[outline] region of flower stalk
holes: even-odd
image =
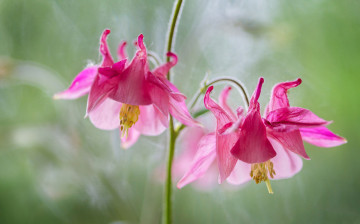
[[[167,162],[166,175],[166,179],[164,191],[163,212],[162,224],[172,224],[172,166],[175,149],[175,144],[177,135],[176,134],[174,127],[173,117],[170,114],[169,127],[169,148]],[[171,16],[171,20],[168,32],[166,44],[166,53],[172,51],[172,49],[175,37],[175,32],[177,23],[181,10],[183,0],[176,0],[173,11]],[[167,75],[167,78],[170,82],[170,71]],[[170,57],[166,57],[166,61],[168,62],[170,61]]]

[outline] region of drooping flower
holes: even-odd
[[[87,115],[95,126],[100,129],[109,130],[120,128],[121,132],[122,146],[126,148],[131,146],[138,138],[140,134],[149,135],[157,135],[163,132],[168,126],[169,113],[182,123],[189,126],[197,125],[197,123],[191,116],[187,109],[185,102],[186,97],[170,82],[167,80],[166,75],[171,68],[177,64],[177,56],[173,53],[169,52],[167,56],[173,59],[150,72],[147,56],[146,48],[143,42],[143,35],[140,34],[136,44],[138,49],[133,59],[129,63],[125,50],[126,42],[121,43],[118,50],[119,61],[114,63],[114,61],[109,50],[106,39],[111,30],[105,30],[101,36],[100,45],[100,52],[103,57],[102,63],[100,65],[88,67],[78,74],[68,89],[64,91],[54,95],[54,99],[75,99],[88,93]]]
[[[270,179],[281,179],[291,177],[300,171],[302,167],[302,158],[309,159],[305,151],[303,144],[303,140],[318,146],[329,147],[336,146],[345,143],[345,139],[332,133],[325,126],[330,123],[325,121],[306,109],[295,107],[290,107],[287,97],[287,90],[300,84],[301,80],[299,79],[293,82],[287,82],[276,85],[273,90],[270,102],[265,111],[264,118],[261,118],[260,111],[260,105],[258,102],[264,80],[260,78],[258,85],[251,98],[248,111],[245,116],[241,115],[243,110],[238,110],[238,116],[236,116],[226,104],[221,106],[218,105],[208,96],[214,87],[209,88],[204,99],[206,107],[211,110],[217,119],[217,125],[216,132],[206,135],[201,139],[196,153],[190,168],[178,184],[179,188],[197,179],[203,175],[214,161],[217,160],[220,173],[219,181],[221,182],[226,179],[230,184],[241,184],[253,179],[258,183],[264,181],[268,187],[269,193],[273,193],[270,183]],[[206,142],[211,143],[215,141],[213,144],[202,144]],[[234,162],[234,157],[238,159]]]
[[[240,130],[240,137],[230,152],[240,160],[252,165],[243,168],[247,169],[253,179],[258,183],[263,181],[267,184],[269,192],[272,193],[269,179],[274,179],[289,178],[301,170],[302,166],[302,160],[297,155],[310,160],[304,148],[303,140],[316,145],[329,147],[344,144],[346,140],[330,132],[325,126],[330,123],[320,118],[309,110],[297,107],[290,107],[287,95],[287,90],[297,86],[301,83],[301,79],[291,82],[280,83],[273,88],[272,94],[270,102],[265,111],[264,118],[261,120],[257,100],[260,93],[263,80],[261,77],[258,87],[251,99],[249,110],[245,118],[239,126]],[[256,111],[256,115],[252,115],[254,107]],[[263,147],[268,146],[266,142],[270,142],[270,147]],[[238,177],[241,179],[246,177]]]
[[[185,139],[183,141],[187,142],[185,151],[181,157],[174,161],[175,172],[184,171],[186,168],[186,172],[178,183],[176,187],[181,188],[194,181],[199,179],[203,182],[209,183],[213,180],[203,180],[201,179],[217,176],[212,168],[216,164],[219,175],[218,181],[221,183],[226,180],[231,183],[232,179],[229,177],[232,173],[235,166],[238,160],[230,154],[230,150],[236,142],[238,135],[237,131],[228,135],[220,135],[219,133],[220,129],[231,122],[235,122],[237,119],[242,117],[242,109],[240,106],[236,115],[227,104],[227,100],[231,87],[224,88],[219,97],[219,104],[210,98],[210,94],[214,87],[210,86],[205,94],[204,103],[206,108],[210,110],[216,119],[216,130],[207,134],[205,131],[200,128],[195,129],[193,128],[190,129],[191,135],[187,134]]]

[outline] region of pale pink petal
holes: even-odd
[[[278,131],[289,131],[292,129],[307,127],[323,126],[331,123],[319,117],[309,110],[303,108],[295,107],[286,107],[284,108],[280,108],[272,111],[267,115],[266,120],[270,122],[270,127]]]
[[[64,91],[58,93],[53,96],[54,99],[75,99],[89,93],[92,84],[97,73],[97,66],[93,66],[86,68],[83,70],[77,75],[68,89]]]
[[[300,132],[299,130],[295,130],[288,132],[281,132],[271,131],[272,130],[268,131],[268,135],[275,139],[276,140],[281,143],[283,148],[291,151],[301,156],[306,159],[310,159],[305,150]]]
[[[147,61],[146,50],[145,46],[143,42],[143,35],[141,34],[138,38],[138,43],[139,49],[130,64],[124,70],[120,75],[116,76],[113,82],[117,84],[113,90],[109,95],[109,97],[115,100],[126,104],[135,105],[148,105],[152,103],[151,98],[149,94],[149,87],[145,77],[147,73]]]
[[[271,111],[281,108],[286,107],[290,107],[290,106],[287,95],[287,91],[292,88],[296,87],[301,84],[302,80],[300,78],[294,81],[280,83],[275,86],[273,88],[271,96],[270,101],[265,111],[265,117]]]
[[[314,128],[301,128],[300,131],[303,140],[308,142],[309,143],[315,145],[319,147],[333,147],[341,145],[346,143],[347,141],[346,139],[333,133],[328,129],[325,127],[318,127]]]
[[[117,53],[118,55],[119,60],[122,60],[127,58],[127,54],[125,48],[127,44],[127,42],[126,41],[122,41],[119,45]]]
[[[158,76],[159,77],[166,78],[167,74],[171,68],[175,66],[177,64],[178,60],[178,58],[176,54],[171,52],[168,52],[166,56],[171,58],[171,60],[163,65],[162,65],[158,67],[153,71],[154,75]]]
[[[184,174],[189,168],[192,162],[197,151],[197,147],[199,142],[202,137],[206,134],[204,129],[200,127],[186,127],[180,134],[177,141],[180,143],[178,149],[179,155],[174,158],[173,167],[173,172],[172,172],[175,178],[181,178]]]
[[[236,141],[238,134],[237,132],[232,133],[227,135],[219,135],[218,130],[222,128],[226,124],[233,122],[232,118],[216,103],[210,98],[210,94],[213,89],[213,86],[210,86],[207,91],[204,98],[204,103],[206,108],[211,111],[217,120],[216,137],[216,154],[218,162],[219,174],[220,172],[219,182],[221,183],[229,176],[236,164],[237,159],[231,155],[230,150],[232,148]]]
[[[130,128],[127,133],[128,133],[127,137],[126,135],[122,136],[122,134],[120,130],[121,147],[125,149],[129,148],[134,144],[135,144],[138,139],[140,135],[140,132],[136,131],[134,128]]]
[[[189,126],[197,126],[201,125],[197,121],[193,119],[188,110],[186,105],[185,101],[179,102],[174,99],[175,98],[170,98],[169,103],[170,103],[169,108],[170,114],[176,119],[183,124]]]
[[[231,116],[233,120],[236,120],[237,118],[233,111],[232,110],[227,103],[227,100],[231,89],[230,85],[229,87],[225,87],[222,91],[219,96],[219,104],[224,110],[227,113]]]
[[[168,116],[166,116],[161,112],[153,105],[149,105],[145,106],[139,106],[140,112],[140,114],[138,120],[135,124],[134,127],[136,130],[142,134],[147,135],[153,136],[161,134],[167,127],[168,125]]]
[[[242,127],[241,127],[239,139],[231,150],[232,155],[233,155],[240,160],[247,163],[259,163],[264,162],[274,157],[277,154],[274,150],[267,137],[265,124],[264,125],[261,117],[259,111],[253,110],[248,113],[244,120]]]
[[[177,186],[179,189],[203,176],[210,166],[214,161],[216,156],[216,138],[213,132],[210,134],[206,135],[200,140],[196,154],[192,163],[192,164],[189,169],[178,183]]]
[[[241,161],[238,161],[234,169],[231,173],[229,177],[227,178],[227,182],[234,185],[238,185],[243,184],[247,182],[252,179],[250,175],[251,168],[251,164],[245,163]]]
[[[111,130],[119,127],[120,125],[119,115],[121,107],[121,103],[115,101],[108,98],[105,99],[105,100],[89,113],[88,114],[90,120],[94,125],[96,127],[100,129],[107,130]]]
[[[297,173],[302,169],[302,159],[294,153],[283,148],[281,143],[275,140],[276,139],[269,138],[269,139],[275,150],[277,154],[275,157],[271,159],[274,165],[274,169],[276,173],[273,179],[278,179],[289,178],[293,176]]]
[[[258,102],[260,95],[262,86],[264,79],[260,77],[257,87],[254,92],[252,96],[250,101],[249,110],[242,124],[239,137],[235,145],[231,150],[232,155],[233,155],[240,160],[247,163],[259,163],[264,162],[270,159],[276,155],[275,151],[267,138],[266,128],[261,117],[260,112],[260,106]]]

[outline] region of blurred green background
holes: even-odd
[[[84,0],[0,0],[0,223],[159,223],[161,215],[162,187],[157,170],[165,163],[166,133],[156,137],[141,137],[134,147],[126,151],[121,149],[117,131],[108,132],[96,129],[85,117],[86,97],[73,101],[52,101],[52,95],[68,86],[75,75],[91,61],[97,63],[101,60],[98,51],[100,33],[106,28],[110,28],[109,45],[113,54],[120,40],[133,41],[140,32],[144,34],[147,48],[162,55],[168,22],[172,8],[172,1],[110,0],[106,1]],[[174,223],[360,223],[360,161],[358,121],[359,114],[360,30],[360,2],[349,0],[338,1],[322,0],[294,1],[266,0],[193,0],[185,3],[174,50],[179,56],[179,63],[175,68],[174,82],[190,99],[207,71],[211,78],[223,75],[236,77],[246,85],[249,92],[253,90],[260,75],[266,79],[260,101],[264,106],[269,98],[271,88],[276,83],[301,77],[304,84],[290,92],[291,105],[310,109],[323,118],[334,121],[329,129],[347,138],[348,143],[340,147],[325,149],[304,144],[312,160],[304,162],[303,170],[293,178],[272,182],[275,195],[268,195],[265,185],[251,183],[235,188],[219,185],[207,191],[199,191],[190,185],[181,190],[175,189]],[[234,107],[242,103],[238,93],[234,93],[231,103]],[[134,47],[129,46],[128,53],[134,52]]]

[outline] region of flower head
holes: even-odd
[[[177,56],[170,52],[167,54],[172,60],[150,71],[147,58],[147,53],[142,34],[139,35],[136,44],[137,50],[133,59],[129,63],[125,49],[126,41],[120,44],[117,52],[119,61],[115,63],[108,47],[106,39],[111,30],[105,30],[102,35],[100,41],[100,52],[103,58],[100,65],[89,67],[80,72],[68,89],[55,95],[54,98],[59,99],[73,99],[88,94],[87,115],[95,126],[101,129],[108,130],[119,128],[122,134],[122,139],[123,147],[129,147],[136,141],[140,134],[151,135],[157,135],[163,132],[168,126],[168,119],[169,113],[182,123],[191,126],[198,124],[191,116],[187,109],[185,102],[186,97],[169,81],[166,79],[166,75],[172,67],[176,65],[177,61]]]

